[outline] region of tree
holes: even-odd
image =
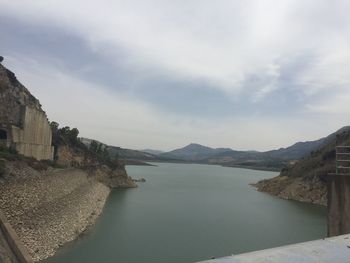
[[[57,133],[59,128],[59,124],[56,122],[52,121],[51,123],[50,121],[50,125],[52,132],[53,133]]]
[[[70,143],[75,144],[79,141],[78,140],[79,130],[76,128],[74,128],[68,131],[68,138],[70,142]]]
[[[91,152],[96,153],[97,153],[98,145],[98,143],[94,140],[90,143],[90,147],[89,148]]]

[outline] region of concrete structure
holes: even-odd
[[[51,144],[52,140],[52,135],[50,126],[45,112],[43,111],[39,102],[23,85],[19,83],[14,74],[0,64],[0,146],[4,146],[16,149],[19,153],[29,157],[33,157],[39,160],[47,159],[52,160],[54,150]]]
[[[328,180],[328,236],[335,236],[350,233],[350,146],[337,146],[336,149],[336,174],[330,174]]]
[[[350,263],[350,234],[336,237],[313,241],[286,246],[247,253],[238,255],[205,261],[200,263],[297,263]]]

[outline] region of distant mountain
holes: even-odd
[[[225,152],[232,151],[231,149],[227,148],[216,148],[216,149],[205,146],[198,144],[192,143],[184,147],[168,152],[160,154],[159,156],[164,158],[168,158],[184,160],[189,161],[197,161],[202,160],[211,156]]]
[[[141,150],[140,151],[148,153],[155,155],[159,155],[165,152],[163,151],[151,149],[143,149]]]
[[[289,147],[264,152],[252,151],[236,151],[229,148],[212,148],[198,144],[192,143],[182,148],[157,155],[161,158],[176,159],[179,161],[215,164],[226,166],[235,166],[259,169],[275,170],[279,171],[290,163],[303,158],[312,152],[315,151],[336,138],[337,134],[348,131],[350,131],[350,126],[346,126],[334,133],[326,137],[314,141],[298,142]]]
[[[212,148],[198,144],[192,143],[182,148],[167,152],[161,152],[156,150],[148,149],[140,151],[111,146],[107,146],[111,154],[118,154],[121,159],[128,160],[153,161],[168,162],[191,162],[211,164],[216,164],[225,166],[244,167],[256,169],[260,169],[275,170],[279,171],[290,163],[292,163],[307,156],[312,152],[316,151],[332,141],[340,134],[350,131],[350,126],[346,126],[334,133],[326,137],[314,141],[298,142],[288,147],[264,152],[252,151],[236,151],[229,148]],[[91,143],[91,139],[81,138],[82,142],[89,144]]]

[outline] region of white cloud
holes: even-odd
[[[256,75],[270,77],[268,69],[281,58],[292,57],[306,50],[312,51],[319,59],[300,78],[300,82],[304,84],[305,94],[319,92],[320,88],[330,89],[337,83],[348,83],[350,79],[349,69],[350,61],[347,56],[342,56],[342,52],[348,52],[350,40],[350,17],[343,11],[350,9],[349,1],[314,0],[306,1],[286,0],[282,1],[268,0],[252,0],[243,2],[226,0],[212,1],[208,0],[176,1],[160,1],[156,0],[140,1],[117,1],[113,0],[91,1],[50,1],[44,0],[24,1],[3,0],[0,4],[1,10],[25,20],[41,23],[49,21],[58,26],[74,32],[87,40],[96,52],[103,52],[107,48],[109,54],[113,54],[113,48],[123,49],[127,54],[129,67],[137,67],[156,72],[160,71],[183,78],[204,80],[229,93],[235,94],[244,88],[245,80],[252,75]],[[279,87],[272,83],[257,89],[254,98],[259,99]],[[333,78],[326,78],[328,70]]]
[[[302,96],[306,111],[278,117],[256,115],[248,117],[199,118],[160,112],[144,102],[109,91],[105,86],[91,83],[76,77],[60,68],[55,68],[46,61],[30,61],[21,54],[5,60],[34,94],[40,99],[50,118],[64,125],[78,126],[83,136],[92,137],[112,144],[136,148],[175,148],[194,141],[216,147],[232,147],[238,149],[268,149],[283,146],[305,139],[315,139],[333,131],[350,120],[350,111],[348,106],[350,83],[350,17],[347,13],[350,8],[350,0],[332,0],[251,0],[243,1],[219,0],[214,2],[209,0],[194,0],[162,1],[158,0],[130,1],[105,0],[97,1],[76,0],[72,1],[37,0],[33,1],[0,0],[0,15],[16,17],[26,23],[43,24],[49,27],[58,27],[85,40],[93,52],[108,55],[111,61],[120,59],[115,50],[123,53],[123,66],[153,74],[162,74],[170,77],[207,82],[230,95],[237,95],[245,89],[253,102],[259,102],[274,92],[285,88],[279,81],[286,61],[291,61],[299,54],[311,54],[312,60],[308,62],[303,71],[295,73],[293,81],[298,84],[291,88]],[[251,77],[256,77],[259,81],[253,88],[246,85]]]
[[[182,146],[191,142],[196,142],[215,147],[231,147],[235,149],[248,149],[265,150],[287,146],[299,140],[314,139],[325,135],[322,131],[327,130],[332,133],[332,125],[326,124],[320,119],[311,120],[294,118],[266,118],[258,114],[247,118],[240,117],[214,118],[216,119],[186,117],[157,111],[150,106],[140,101],[109,92],[102,86],[94,84],[75,78],[58,68],[54,68],[42,61],[37,61],[15,56],[6,58],[5,64],[9,69],[14,69],[19,80],[39,99],[47,113],[50,120],[55,120],[63,126],[78,127],[82,136],[97,139],[109,144],[137,149],[146,148],[156,148],[168,150]]]

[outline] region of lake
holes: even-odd
[[[128,174],[134,178],[146,178],[146,183],[140,183],[138,188],[112,191],[101,216],[95,226],[83,237],[60,250],[57,255],[46,262],[55,263],[98,263],[186,263],[226,256],[239,253],[268,248],[299,242],[322,238],[326,236],[326,208],[319,206],[284,200],[256,191],[250,184],[266,178],[270,178],[278,174],[274,172],[261,171],[208,165],[156,163],[157,167],[145,166],[127,166]]]

